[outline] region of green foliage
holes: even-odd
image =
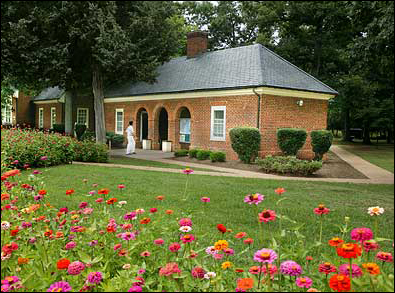
[[[58,133],[64,133],[65,131],[65,125],[63,124],[53,124],[53,130]]]
[[[331,132],[326,130],[314,130],[313,132],[312,130],[310,134],[311,138],[311,142],[313,149],[314,154],[315,152],[315,160],[322,160],[323,155],[328,152],[332,144],[333,138],[333,136]]]
[[[108,162],[108,149],[106,145],[104,144],[98,144],[94,141],[88,140],[83,140],[85,141],[80,141],[76,142],[74,151],[75,153],[74,160],[76,161],[89,162],[95,162],[104,163]]]
[[[302,176],[310,175],[319,170],[322,166],[322,162],[318,161],[309,161],[297,159],[295,156],[268,156],[263,159],[257,159],[257,163],[265,172],[272,173],[272,172],[277,173],[283,174],[304,175]]]
[[[189,157],[192,158],[196,158],[197,154],[199,150],[200,149],[193,149],[189,150]]]
[[[226,153],[222,152],[211,152],[210,157],[211,161],[214,162],[225,162],[226,160]]]
[[[82,136],[82,140],[95,140],[96,136],[95,138],[95,132],[90,130],[86,130]]]
[[[75,124],[75,132],[78,140],[82,140],[82,137],[85,132],[87,128],[85,124]]]
[[[261,136],[259,130],[260,129],[248,127],[241,127],[237,128],[230,129],[229,135],[230,133],[231,142],[233,150],[237,153],[240,160],[245,163],[250,163],[258,154],[259,148],[260,150]]]
[[[112,145],[115,146],[119,146],[123,144],[124,140],[124,136],[119,134],[115,134],[114,132],[106,132],[106,139],[111,141]]]
[[[199,160],[206,160],[210,158],[211,151],[207,150],[199,150],[196,155],[196,158]]]
[[[282,128],[277,130],[277,143],[280,148],[285,155],[291,155],[296,156],[297,152],[302,148],[306,141],[307,135],[307,134],[306,130],[302,129],[290,128]]]
[[[177,149],[174,153],[175,157],[181,157],[188,156],[188,150],[182,149],[178,150]]]

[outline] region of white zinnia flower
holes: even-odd
[[[368,210],[368,214],[372,215],[370,216],[375,216],[376,214],[376,216],[380,215],[384,213],[384,208],[378,207],[380,206],[377,206],[373,207],[369,207]]]
[[[205,279],[215,278],[216,277],[216,273],[214,272],[207,272],[204,276]]]
[[[127,201],[120,201],[118,204],[121,206],[127,204]]]
[[[10,227],[10,223],[6,221],[2,221],[1,224],[1,230],[8,230]]]
[[[193,229],[189,226],[182,226],[178,229],[182,232],[187,233],[191,231]]]

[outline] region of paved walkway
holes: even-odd
[[[110,155],[115,156],[122,156],[140,159],[149,160],[165,163],[187,166],[194,168],[203,168],[212,170],[217,172],[198,171],[194,171],[194,174],[201,175],[237,177],[263,179],[286,180],[313,181],[338,182],[353,183],[376,184],[394,184],[394,174],[388,171],[374,165],[351,153],[337,146],[333,145],[330,150],[356,169],[368,177],[370,179],[356,179],[334,178],[321,178],[299,177],[294,177],[274,175],[236,169],[226,168],[202,164],[170,160],[168,159],[173,157],[173,153],[165,153],[161,151],[147,151],[139,149],[136,149],[136,154],[131,156],[125,156],[125,149],[115,149],[111,150]],[[90,163],[74,162],[74,164],[89,165],[125,168],[129,169],[142,170],[158,171],[162,172],[181,173],[179,169],[164,168],[143,166],[126,165],[97,163]]]

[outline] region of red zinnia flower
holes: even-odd
[[[226,233],[227,229],[226,228],[223,224],[219,224],[218,223],[217,228],[221,233]]]
[[[329,245],[332,246],[337,247],[345,241],[337,237],[335,237],[328,241]]]
[[[70,195],[74,193],[75,191],[72,189],[68,190],[66,190],[66,195]]]
[[[57,269],[59,270],[63,270],[67,269],[71,262],[68,259],[64,258],[65,259],[60,259],[57,263]]]
[[[18,229],[15,229],[10,231],[10,235],[13,236],[17,235],[19,231]]]
[[[324,204],[321,204],[318,206],[319,207],[314,209],[314,213],[319,215],[328,214],[330,211],[330,209],[326,208]]]
[[[143,218],[140,222],[140,224],[147,224],[152,220],[149,218]]]
[[[106,204],[107,202],[108,205],[113,204],[118,201],[117,200],[116,198],[110,198],[111,199],[107,200]]]
[[[360,246],[358,244],[352,243],[343,243],[337,247],[337,254],[342,257],[345,258],[356,258],[361,255],[362,250]]]
[[[98,189],[98,194],[102,194],[106,195],[110,192],[109,191],[108,189],[100,189],[99,191]]]
[[[44,195],[48,192],[45,190],[39,190],[38,194],[40,195]],[[67,192],[66,193],[67,195]]]
[[[337,271],[336,267],[332,264],[330,262],[326,262],[322,264],[320,264],[318,269],[320,273],[329,274]]]
[[[349,279],[349,277],[345,275],[341,275],[335,274],[330,278],[329,283],[330,288],[336,291],[341,292],[346,292],[350,291],[351,287],[350,277]]]

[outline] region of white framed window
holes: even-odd
[[[3,108],[2,106],[1,112],[2,120],[2,124],[12,124],[12,106],[7,104]]]
[[[211,109],[211,123],[210,140],[217,141],[225,141],[226,137],[226,106],[212,106]]]
[[[124,129],[124,109],[116,109],[115,112],[115,133],[123,135]]]
[[[87,108],[77,108],[77,121],[76,119],[77,124],[85,124],[88,129],[89,125],[89,109]]]
[[[43,128],[44,126],[44,108],[39,108],[39,112],[38,123],[39,125],[38,126],[39,128]]]
[[[55,107],[51,107],[51,123],[50,128],[52,129],[54,124],[56,124],[56,109]]]

